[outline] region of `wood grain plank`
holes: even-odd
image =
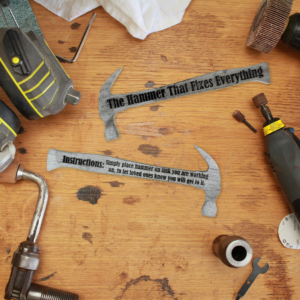
[[[281,220],[290,210],[267,162],[262,128],[263,118],[250,99],[261,91],[267,95],[273,114],[282,118],[286,125],[299,130],[299,54],[281,44],[267,55],[246,47],[247,34],[261,0],[216,0],[212,1],[192,1],[185,14],[182,23],[163,31],[151,34],[143,41],[133,38],[124,27],[100,8],[95,9],[97,17],[78,61],[74,64],[62,64],[74,82],[74,87],[83,94],[78,107],[67,106],[60,114],[35,121],[28,121],[17,112],[25,131],[16,138],[17,157],[27,169],[42,175],[49,185],[50,197],[38,243],[42,250],[40,266],[34,277],[35,282],[78,293],[82,300],[95,299],[118,300],[137,299],[141,300],[168,299],[178,300],[219,299],[233,299],[251,271],[251,264],[241,269],[230,269],[214,256],[211,250],[213,240],[220,234],[240,235],[247,239],[253,247],[254,257],[262,257],[261,263],[270,263],[269,273],[260,276],[248,292],[244,299],[300,299],[297,293],[299,278],[298,251],[285,249],[278,240],[277,228]],[[214,71],[257,64],[265,61],[269,62],[272,79],[271,85],[251,83],[213,92],[160,102],[158,107],[147,105],[120,113],[115,118],[121,137],[117,141],[107,142],[104,137],[104,125],[98,114],[98,94],[105,80],[119,68],[124,68],[112,89],[112,93],[124,93],[142,90],[150,80],[157,86],[176,82]],[[143,163],[182,169],[206,169],[206,164],[194,148],[195,144],[207,151],[217,162],[221,170],[222,190],[217,202],[218,215],[212,219],[201,216],[201,208],[204,201],[204,192],[187,186],[109,175],[101,175],[66,169],[46,172],[47,151],[52,149],[109,155]],[[37,187],[30,182],[22,181],[13,186],[8,184],[0,185],[0,297],[4,297],[4,291],[10,272],[10,260],[19,243],[26,237],[37,199]],[[30,2],[47,41],[54,53],[70,58],[74,55],[69,48],[77,47],[93,12],[88,13],[69,23],[31,0]],[[88,185],[100,189],[100,197],[95,205],[77,199],[77,192]],[[237,109],[241,110],[248,120],[259,132],[255,135],[243,124],[236,122],[231,114]],[[0,89],[0,98],[13,109],[5,93]],[[141,150],[156,146],[157,154]],[[295,2],[293,12],[300,11],[300,3]],[[76,30],[71,28],[73,23],[81,24]]]

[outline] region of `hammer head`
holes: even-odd
[[[114,95],[110,93],[110,90],[114,82],[122,70],[122,68],[120,68],[106,80],[100,91],[99,98],[99,114],[105,125],[105,134],[106,140],[113,140],[119,138],[119,132],[115,124],[115,117],[116,113],[122,110],[123,110],[121,106],[119,110],[117,109],[110,109],[109,105],[107,104],[107,100],[114,98],[122,98],[122,95]]]
[[[205,202],[202,208],[202,214],[209,217],[215,217],[217,212],[216,201],[217,198],[220,193],[221,189],[221,180],[219,168],[217,164],[211,156],[202,149],[195,145],[196,148],[205,160],[208,166],[208,167],[207,171],[200,173],[205,173],[205,175],[207,175],[208,180],[205,181],[205,185],[200,187],[205,191],[206,199],[205,197]]]

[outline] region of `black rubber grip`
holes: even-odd
[[[288,25],[281,39],[282,39],[283,43],[294,49],[298,51],[300,51],[300,13],[296,13],[291,16],[290,16]]]
[[[26,53],[19,36],[17,32],[18,31],[16,31],[12,29],[8,29],[4,37],[3,42],[5,49],[10,60],[10,62],[13,67],[20,67],[21,69],[22,74],[26,75],[30,74],[31,68],[30,64],[26,55]],[[15,65],[11,60],[14,56],[15,57],[19,59],[19,62]],[[16,68],[15,71],[17,72]]]
[[[10,5],[10,1],[8,0],[0,0],[0,4],[4,7],[6,7]]]
[[[300,199],[295,200],[292,204],[292,208],[295,215],[299,223],[300,223]]]
[[[15,132],[16,133],[18,133],[20,129],[21,125],[20,121],[13,111],[5,104],[0,100],[0,118],[4,120]]]

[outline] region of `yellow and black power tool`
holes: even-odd
[[[58,113],[64,109],[66,103],[77,105],[80,99],[80,93],[73,89],[73,83],[56,58],[43,38],[33,32],[26,34],[19,27],[13,15],[17,28],[0,28],[0,85],[18,110],[27,118],[32,120]],[[12,267],[10,277],[5,290],[4,299],[25,300],[41,300],[45,299],[70,300],[79,300],[79,295],[32,283],[33,276],[39,267],[40,259],[40,249],[36,242],[38,237],[47,205],[49,193],[46,181],[40,176],[24,169],[16,159],[14,159],[16,150],[13,143],[20,129],[21,124],[17,116],[0,99],[0,183],[14,183],[18,180],[25,179],[35,182],[39,188],[39,196],[34,215],[26,241],[22,242],[14,253],[12,260]],[[0,0],[0,11],[5,7],[11,11],[9,7],[9,0]],[[8,23],[3,12],[4,20]]]
[[[67,103],[74,105],[78,104],[81,96],[79,92],[73,89],[73,82],[63,68],[43,38],[32,31],[26,34],[22,29],[18,28],[18,25],[14,17],[17,28],[0,28],[0,85],[21,114],[28,119],[32,120],[58,113],[64,109]],[[5,7],[9,8],[9,0],[0,0],[0,6],[1,10]]]

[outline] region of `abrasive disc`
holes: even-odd
[[[288,20],[293,4],[293,0],[263,0],[258,10],[250,30],[248,37],[247,46],[251,47],[255,49],[263,52],[268,53],[276,46],[280,39],[287,25]]]

